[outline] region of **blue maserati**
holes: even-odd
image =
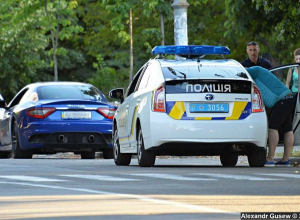
[[[0,158],[6,158],[10,155],[14,158],[32,158],[32,154],[54,154],[60,152],[73,152],[76,154],[80,154],[82,159],[94,159],[96,151],[102,151],[105,159],[113,158],[112,143],[112,120],[117,107],[109,104],[104,95],[97,88],[90,84],[75,82],[42,82],[30,84],[21,89],[8,105],[1,95],[0,106]]]

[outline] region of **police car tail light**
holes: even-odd
[[[255,85],[253,85],[252,90],[252,111],[253,113],[257,112],[261,112],[265,111],[262,109],[264,108],[261,94],[257,86]]]
[[[97,110],[97,112],[104,116],[104,117],[108,119],[113,119],[114,117],[114,113],[115,115],[116,110],[115,108],[103,107],[99,107]]]
[[[156,112],[165,112],[165,90],[163,85],[159,86],[154,92],[153,103],[153,111]]]

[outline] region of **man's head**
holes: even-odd
[[[296,63],[300,63],[300,48],[297,48],[294,52],[294,58]]]
[[[257,63],[259,51],[260,50],[259,47],[258,43],[254,42],[255,41],[251,41],[247,43],[246,51],[248,55],[250,60],[254,63]]]

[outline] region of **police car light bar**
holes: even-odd
[[[230,54],[230,50],[228,47],[224,46],[220,46],[200,45],[190,45],[186,46],[174,45],[172,46],[156,46],[152,51],[153,54],[163,54],[182,55],[221,55]]]

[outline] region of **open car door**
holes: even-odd
[[[299,69],[300,64],[298,63],[294,63],[296,64],[290,64],[276,67],[269,70],[270,71],[275,75],[285,84],[287,76],[290,70],[291,74],[296,68],[300,73],[300,67]],[[298,92],[294,95],[296,95],[295,100],[295,108],[293,120],[293,128],[294,134],[297,129],[300,122],[300,108],[299,97],[300,99],[299,93],[299,89]],[[280,142],[284,141],[283,140],[283,135],[279,130],[280,134]],[[300,88],[300,79],[298,82],[298,88]]]

